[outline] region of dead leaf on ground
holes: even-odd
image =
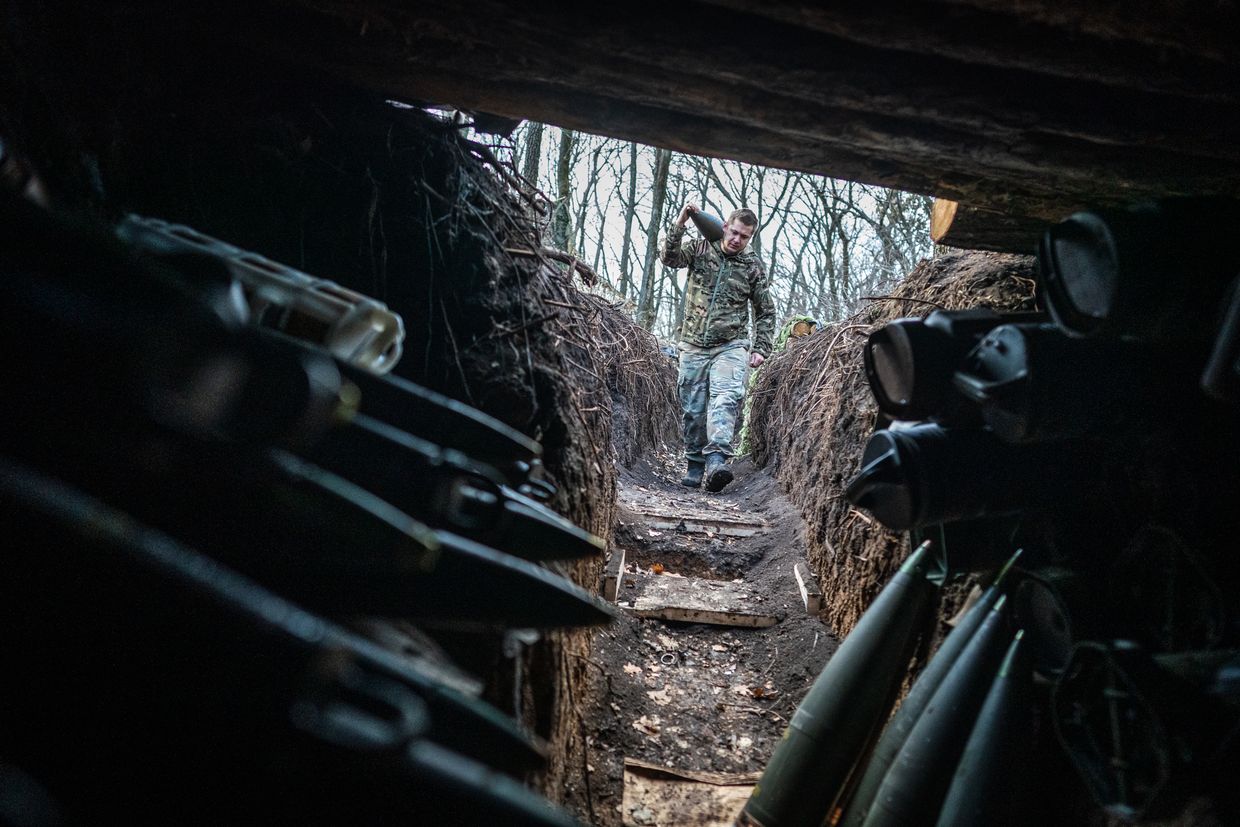
[[[652,736],[660,734],[659,719],[656,717],[652,718],[644,715],[632,722],[632,726],[640,732]]]
[[[657,704],[661,706],[665,706],[671,704],[672,700],[668,692],[667,688],[656,690],[648,690],[646,694]]]
[[[626,663],[623,668],[626,674],[634,675],[638,675],[642,673],[642,668],[632,663]]]

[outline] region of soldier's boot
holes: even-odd
[[[727,465],[726,457],[721,453],[716,452],[707,455],[705,467],[705,489],[711,492],[718,492],[733,480],[733,475]]]
[[[687,487],[696,488],[701,486],[705,469],[705,460],[701,460],[689,459],[687,465],[687,471],[681,482],[682,485]]]

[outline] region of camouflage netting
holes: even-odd
[[[862,348],[871,330],[902,316],[923,316],[934,308],[957,309],[979,306],[1011,311],[1034,310],[1034,263],[1031,257],[975,252],[952,251],[920,263],[890,297],[872,302],[850,317],[791,344],[787,351],[765,364],[752,395],[752,446],[755,462],[772,468],[805,517],[809,561],[826,596],[825,618],[840,637],[848,633],[908,552],[906,536],[889,531],[846,501],[843,490],[859,469],[863,448],[874,429],[878,412],[862,365]],[[943,612],[953,612],[955,601],[947,600]]]

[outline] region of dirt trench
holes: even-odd
[[[678,453],[667,447],[619,469],[619,518],[608,567],[621,617],[592,637],[588,680],[579,715],[587,747],[584,788],[566,790],[585,818],[595,825],[730,825],[797,706],[837,645],[835,635],[804,603],[793,568],[805,562],[802,520],[769,473],[744,460],[735,465],[736,480],[718,495],[678,485],[683,470]],[[703,613],[711,622],[643,617],[637,613],[662,611],[668,615]],[[736,609],[735,616],[709,609],[683,609],[698,596],[710,606]]]

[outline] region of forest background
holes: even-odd
[[[599,292],[626,304],[638,322],[665,341],[674,341],[683,314],[685,271],[666,268],[657,260],[658,243],[684,203],[694,203],[722,218],[740,206],[755,210],[760,224],[751,246],[769,273],[778,323],[802,313],[827,323],[848,316],[864,298],[883,294],[933,251],[929,235],[930,197],[821,176],[692,155],[525,121],[505,140],[488,136],[496,153],[548,197],[546,243],[578,258],[600,276]]]

